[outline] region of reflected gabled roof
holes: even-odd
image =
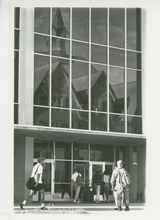
[[[42,81],[46,76],[46,73],[49,72],[49,65],[47,64],[44,65],[39,67],[35,69],[36,74],[38,71],[38,78],[35,82],[34,80],[34,90],[38,90],[37,89]],[[57,67],[59,63],[60,62],[54,62],[56,63],[52,63],[52,70],[57,68]]]
[[[88,75],[83,75],[80,73],[79,75],[81,76],[77,77],[76,77],[72,79],[72,85],[77,92],[88,90],[89,86],[88,87],[89,81],[89,75],[87,74]],[[94,86],[98,79],[101,75],[102,74],[104,73],[99,71],[97,71],[94,67],[94,71],[92,72],[91,83],[91,89]],[[81,72],[83,71],[82,69]]]
[[[88,85],[88,74],[84,75],[84,71],[86,71],[86,69],[81,68],[78,74],[74,75],[73,74],[72,83],[73,92],[89,91],[88,90],[89,86]],[[110,94],[114,100],[117,99],[124,97],[124,83],[120,83],[118,84],[110,85]],[[49,71],[49,65],[48,64],[41,66],[34,71],[38,72],[39,77],[38,78],[35,82],[35,90],[38,88],[41,82],[46,76],[45,72]],[[104,71],[98,71],[93,65],[92,68],[92,72],[91,83],[91,87],[92,89],[100,77],[101,76],[104,74]],[[62,66],[61,70],[59,73],[63,74],[67,82],[68,79],[69,81],[69,75],[67,72],[67,68],[65,68],[65,64],[64,66]],[[59,64],[63,61],[64,61],[64,64],[69,61],[63,60],[58,61],[57,59],[57,62],[53,62],[52,65],[52,71],[55,71]],[[130,86],[130,90],[132,90],[134,86],[133,85],[134,83],[132,82],[132,86]],[[83,67],[83,65],[80,66]]]

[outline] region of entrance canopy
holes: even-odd
[[[111,143],[117,145],[115,144],[129,145],[136,146],[136,145],[140,146],[144,146],[146,142],[146,140],[145,136],[141,135],[129,134],[115,133],[99,131],[89,131],[65,128],[51,128],[39,126],[32,126],[24,125],[26,126],[20,125],[16,125],[14,126],[15,130],[15,134],[17,134],[34,137],[34,138],[53,139],[57,140],[58,141],[77,142],[81,143],[100,144]]]

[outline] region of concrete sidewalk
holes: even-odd
[[[31,206],[25,206],[23,211],[18,207],[20,206],[15,206],[14,211],[14,212],[18,214],[26,213],[45,214],[61,214],[65,213],[72,214],[92,214],[110,211],[115,212],[119,212],[121,211],[116,211],[114,210],[115,206],[114,204],[108,204],[102,203],[98,204],[92,203],[82,203],[78,204],[70,203],[56,203],[52,204],[49,204],[45,206],[49,209],[47,210],[40,210],[40,206],[36,205],[38,204]],[[134,204],[130,204],[130,211],[128,212],[136,211],[140,211],[144,210],[145,205],[142,203],[132,203]],[[123,209],[122,211],[124,212]]]

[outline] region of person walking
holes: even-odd
[[[93,187],[95,190],[96,194],[95,201],[96,203],[100,202],[100,197],[102,182],[102,174],[100,170],[96,170],[96,171],[92,179]]]
[[[82,181],[82,176],[80,172],[78,172],[80,171],[76,169],[72,175],[71,180],[73,192],[74,195],[73,196],[74,199],[73,200],[74,203],[77,203],[75,202],[79,203],[79,198],[81,189]]]
[[[122,210],[123,202],[124,202],[126,212],[128,209],[129,211],[129,185],[130,183],[129,176],[126,170],[123,166],[123,162],[124,161],[120,160],[118,161],[117,162],[117,167],[115,167],[112,173],[111,180],[111,184],[115,201],[116,206],[115,210]]]
[[[39,161],[34,165],[32,170],[31,175],[31,176],[29,177],[34,178],[35,184],[33,186],[29,187],[30,189],[28,196],[24,201],[20,203],[20,208],[23,209],[24,209],[24,206],[31,200],[32,200],[33,195],[37,192],[39,192],[40,198],[41,207],[40,205],[41,210],[47,210],[46,206],[45,208],[44,199],[44,194],[45,186],[43,182],[43,180],[44,162],[45,158],[41,157],[37,160]]]
[[[109,201],[109,197],[110,185],[110,176],[107,172],[107,170],[105,170],[103,174],[103,198],[105,202],[108,202]]]

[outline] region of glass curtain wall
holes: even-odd
[[[123,8],[57,8],[35,8],[34,47],[34,124],[47,126],[91,130],[132,133],[142,133],[141,69],[141,10],[134,8],[125,9]]]

